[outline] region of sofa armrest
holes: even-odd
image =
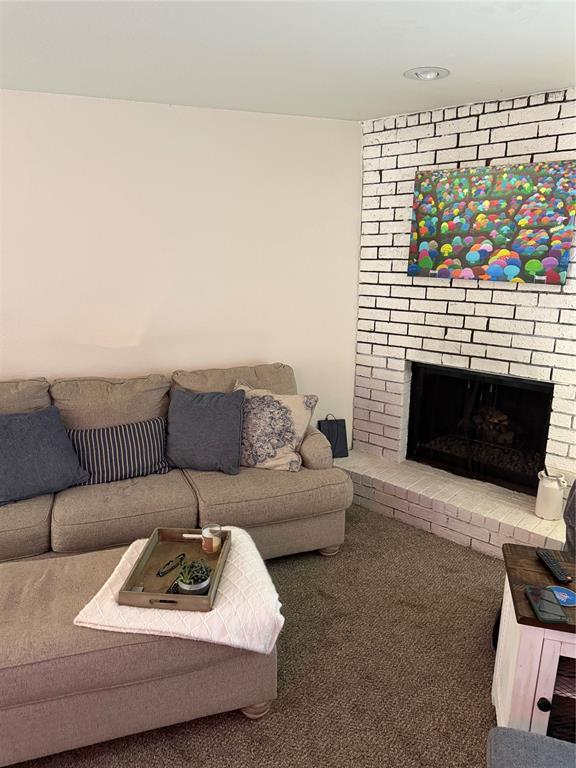
[[[300,454],[302,458],[303,466],[310,469],[327,469],[333,467],[333,459],[331,446],[328,440],[319,430],[314,427],[309,427],[300,448]]]

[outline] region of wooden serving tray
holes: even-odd
[[[222,531],[222,546],[217,554],[209,554],[202,551],[201,529],[165,528],[157,528],[151,536],[119,592],[118,603],[143,608],[160,608],[170,610],[211,611],[222,573],[231,545],[231,531]],[[185,552],[186,560],[202,560],[212,567],[209,590],[206,595],[185,595],[167,593],[178,577],[179,568],[174,569],[162,577],[157,576],[158,570],[169,561],[181,554]]]

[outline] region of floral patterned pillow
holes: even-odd
[[[240,462],[241,466],[293,471],[298,471],[303,463],[298,452],[312,417],[318,399],[317,395],[278,395],[266,390],[254,389],[242,381],[236,381],[235,390],[242,389],[246,392],[243,409],[243,426]]]

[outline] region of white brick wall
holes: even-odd
[[[410,360],[548,381],[554,384],[552,423],[547,449],[547,466],[576,478],[576,272],[573,252],[566,285],[556,286],[483,282],[407,277],[407,266],[414,176],[418,169],[465,167],[573,158],[576,144],[576,92],[569,90],[518,98],[511,101],[482,103],[364,122],[364,169],[362,234],[360,260],[354,448],[400,461],[405,457],[409,398]]]

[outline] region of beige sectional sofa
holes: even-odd
[[[352,485],[347,475],[332,466],[331,448],[323,436],[312,428],[301,446],[304,467],[297,473],[262,469],[242,469],[237,476],[186,470],[99,485],[73,487],[61,492],[0,507],[0,562],[0,579],[0,766],[224,711],[241,709],[248,718],[263,717],[276,695],[276,650],[267,656],[224,646],[179,639],[98,631],[75,626],[72,619],[104,583],[123,554],[119,546],[150,535],[157,526],[194,527],[207,521],[243,526],[251,533],[264,558],[317,549],[333,555],[344,540],[345,511],[352,499]],[[19,413],[56,404],[67,427],[97,427],[143,420],[167,414],[170,387],[179,386],[195,391],[231,391],[237,378],[280,394],[297,392],[292,368],[279,364],[205,371],[178,371],[171,377],[155,375],[122,381],[84,378],[49,382],[44,379],[0,383],[0,413]]]
[[[99,485],[73,487],[60,492],[0,507],[0,562],[50,553],[69,554],[123,545],[150,535],[155,527],[195,527],[209,521],[240,526],[250,531],[264,559],[315,549],[332,555],[344,540],[345,511],[352,501],[352,483],[346,474],[333,466],[330,446],[322,434],[311,428],[301,447],[304,467],[297,473],[243,467],[238,475],[175,469],[164,475],[155,475]],[[91,428],[150,419],[167,413],[171,386],[197,392],[232,391],[237,378],[281,395],[297,393],[293,368],[280,363],[251,367],[175,372],[171,377],[157,374],[124,380],[96,378],[61,379],[50,383],[46,379],[0,382],[0,413],[25,412],[55,404],[68,428]]]

